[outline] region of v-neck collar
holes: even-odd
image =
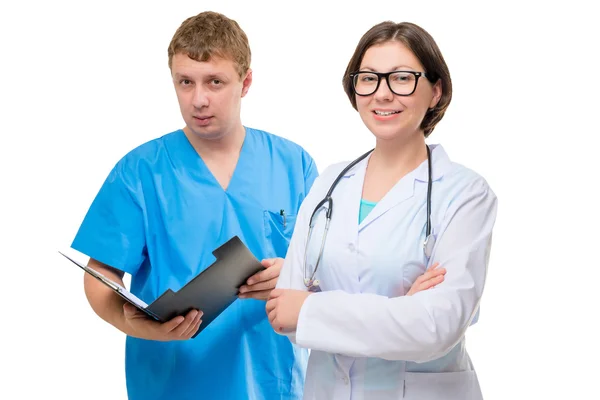
[[[427,182],[427,159],[416,168],[404,176],[393,186],[375,206],[362,222],[358,223],[358,230],[361,230],[391,209],[410,198],[414,195],[414,184],[415,180]],[[371,154],[345,174],[343,178],[349,178],[353,182],[351,191],[349,198],[357,200],[352,203],[357,212],[360,206],[360,201],[367,167]],[[442,146],[438,144],[430,145],[432,152],[432,181],[436,181],[442,178],[447,171],[450,165],[450,161]]]
[[[247,149],[251,146],[250,141],[253,139],[251,130],[244,126],[245,131],[245,135],[237,162],[226,189],[222,186],[188,139],[182,128],[176,131],[174,136],[175,142],[175,147],[174,152],[170,155],[175,165],[202,183],[209,184],[218,188],[225,193],[230,193],[232,189],[235,189],[235,185],[239,174],[245,169]]]

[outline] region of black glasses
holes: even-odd
[[[382,77],[386,80],[388,86],[392,93],[401,96],[408,96],[414,93],[416,89],[418,81],[421,76],[428,78],[424,72],[406,71],[394,71],[386,73],[360,71],[350,74],[354,92],[360,96],[369,96],[378,90]]]

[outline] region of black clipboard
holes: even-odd
[[[152,303],[148,305],[120,285],[112,281],[93,269],[78,262],[60,252],[59,253],[110,288],[128,302],[149,316],[161,322],[165,322],[177,316],[186,314],[194,308],[203,311],[202,323],[194,336],[195,337],[202,331],[237,299],[239,288],[244,285],[248,278],[264,269],[262,265],[244,244],[238,236],[234,237],[212,252],[217,260],[189,282],[177,292],[168,289]]]

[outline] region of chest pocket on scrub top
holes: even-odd
[[[265,239],[266,243],[266,249],[268,253],[267,257],[279,257],[284,258],[286,254],[292,235],[296,220],[296,214],[289,214],[284,211],[273,211],[265,210],[263,214],[264,220]]]

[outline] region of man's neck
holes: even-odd
[[[189,141],[201,158],[205,160],[226,155],[239,154],[245,138],[245,128],[241,125],[231,132],[224,134],[217,138],[212,139],[202,138],[190,131],[187,127],[184,128],[184,132]]]
[[[201,138],[185,128],[184,131],[190,142],[207,167],[223,189],[227,190],[236,168],[245,138],[245,128],[240,124],[239,128],[229,133],[222,135],[218,138],[212,139]]]

